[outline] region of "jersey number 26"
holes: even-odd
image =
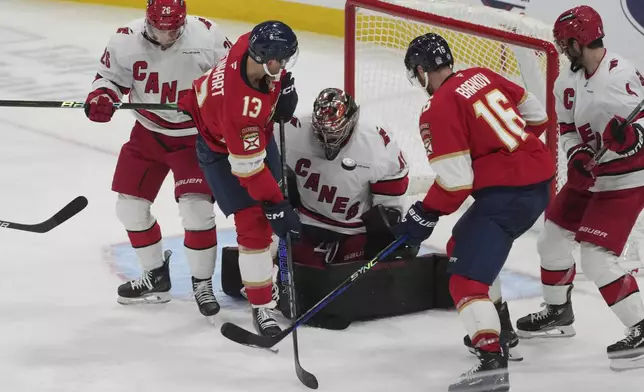
[[[528,138],[528,134],[524,131],[526,123],[524,119],[511,107],[507,109],[503,108],[500,104],[505,104],[509,102],[506,96],[500,91],[496,89],[485,95],[485,99],[476,101],[473,105],[475,114],[478,118],[482,117],[488,124],[495,133],[501,142],[505,144],[510,151],[515,150],[519,145],[520,141],[524,141]],[[502,119],[500,123],[498,119]]]

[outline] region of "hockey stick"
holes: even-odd
[[[286,283],[289,291],[289,301],[290,313],[292,318],[297,316],[298,312],[297,308],[295,284],[293,279],[294,273],[294,268],[293,264],[291,236],[288,232],[285,239],[286,245],[286,252],[280,252],[280,265],[284,257],[286,257],[288,282]],[[299,358],[299,348],[296,330],[293,333],[293,346],[295,370],[298,378],[306,387],[313,389],[317,389],[319,384],[317,379],[314,375],[307,371],[301,366]],[[287,177],[288,169],[286,157],[285,128],[284,121],[280,121],[279,127],[280,145],[280,156],[282,169],[281,188],[285,198],[288,199],[288,186]],[[222,326],[222,334],[224,330],[224,326]]]
[[[305,313],[296,319],[287,329],[276,335],[270,336],[261,336],[250,332],[232,323],[226,323],[222,325],[221,331],[224,336],[240,344],[263,348],[271,347],[278,343],[293,332],[301,325],[305,323],[335,298],[341,294],[385,257],[395,250],[408,239],[405,235],[390,244],[373,258],[348,277],[315,305]]]
[[[83,196],[78,196],[50,218],[40,223],[34,224],[23,224],[5,221],[0,221],[0,228],[12,229],[36,233],[45,233],[55,228],[69,219],[84,209],[88,204],[88,200]]]
[[[624,123],[620,124],[619,128],[619,132],[623,131],[623,129],[630,125],[640,113],[644,105],[644,100],[642,100],[629,115],[626,119]],[[608,150],[606,146],[600,147],[600,149],[586,165],[585,169],[590,172],[598,165],[600,161]]]
[[[81,109],[86,107],[85,102],[79,101],[37,101],[15,100],[0,100],[0,107],[19,107],[42,108],[62,108]],[[166,104],[144,103],[129,103],[116,102],[112,105],[116,109],[126,109],[135,110],[139,109],[148,110],[170,110],[179,111],[177,104]]]

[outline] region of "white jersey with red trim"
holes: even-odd
[[[566,153],[573,147],[583,142],[597,150],[608,122],[616,115],[626,118],[631,112],[644,98],[644,78],[629,61],[613,53],[606,52],[598,68],[592,75],[588,75],[583,69],[576,72],[568,71],[560,76],[555,85],[556,108],[560,129],[561,146]],[[626,189],[644,186],[644,157],[641,153],[630,157],[623,157],[608,150],[597,169],[597,178],[595,186],[589,189],[593,192]],[[644,118],[636,121],[644,126]]]
[[[408,165],[404,154],[394,140],[390,138],[386,131],[378,126],[359,123],[347,143],[334,160],[327,160],[322,146],[312,133],[309,115],[300,119],[295,119],[286,125],[287,161],[289,167],[295,172],[301,205],[298,210],[303,224],[324,228],[343,234],[356,234],[365,232],[365,228],[360,216],[374,205],[380,204],[388,208],[396,208],[403,214],[406,208],[404,195],[408,187]]]
[[[92,89],[106,88],[114,91],[121,100],[124,94],[129,93],[129,103],[160,103],[164,104],[177,103],[179,98],[192,88],[193,81],[212,68],[227,52],[232,45],[215,23],[200,17],[189,16],[186,20],[185,28],[179,39],[170,47],[164,50],[144,36],[145,19],[140,19],[120,28],[111,38],[101,58],[99,71],[92,85]],[[197,130],[191,118],[181,112],[136,110],[134,114],[137,120],[149,130],[175,137],[197,134]]]

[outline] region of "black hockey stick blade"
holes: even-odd
[[[220,330],[223,336],[237,343],[248,346],[260,348],[271,348],[282,340],[288,335],[284,333],[285,331],[273,336],[264,336],[253,333],[235,324],[227,322],[222,325],[221,330]]]
[[[221,330],[222,335],[231,340],[239,344],[251,347],[268,349],[272,347],[288,336],[291,332],[296,333],[293,325],[278,334],[271,336],[264,336],[253,333],[233,323],[227,322],[222,325]],[[295,368],[298,379],[307,387],[313,389],[318,389],[319,384],[317,378],[312,374],[304,369],[299,362],[299,356],[295,355]]]
[[[303,368],[300,363],[299,356],[299,346],[294,344],[294,354],[296,375],[302,384],[311,389],[318,389],[319,384],[317,379],[314,375]],[[292,330],[294,342],[297,338],[297,330]]]
[[[0,228],[5,228],[37,233],[45,233],[53,229],[66,221],[84,209],[88,204],[88,200],[83,196],[78,196],[50,218],[40,223],[34,224],[23,224],[4,221],[0,221]]]

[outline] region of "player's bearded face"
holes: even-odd
[[[157,42],[163,47],[168,47],[175,43],[179,39],[184,29],[184,25],[178,29],[170,30],[160,30],[149,24],[146,24],[146,32],[150,38]]]
[[[431,97],[434,92],[433,88],[430,86],[427,72],[423,71],[422,72],[420,68],[408,70],[407,75],[408,79],[412,85],[418,87],[422,89]]]

